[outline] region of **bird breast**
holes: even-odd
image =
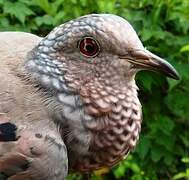
[[[81,96],[83,101],[85,105],[84,113],[88,115],[93,118],[87,118],[82,120],[83,125],[86,131],[90,132],[91,136],[89,144],[88,152],[84,155],[79,156],[75,162],[71,165],[73,169],[81,171],[90,171],[102,167],[106,166],[110,167],[117,163],[119,160],[128,154],[130,150],[134,148],[139,137],[139,133],[141,128],[141,106],[137,96],[137,88],[134,82],[132,82],[126,87],[114,89],[116,88],[106,87],[105,88],[101,87],[92,88],[89,83],[87,88],[86,86],[81,89]]]

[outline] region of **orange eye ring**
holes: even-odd
[[[85,37],[80,41],[78,46],[81,54],[87,57],[93,57],[97,56],[100,50],[100,48],[99,44],[96,40],[91,37]]]

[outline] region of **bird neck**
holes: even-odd
[[[24,64],[24,71],[29,78],[30,79],[37,84],[43,89],[52,93],[56,93],[60,92],[71,93],[73,92],[73,90],[67,86],[65,80],[64,76],[65,72],[63,68],[64,64],[62,62],[58,61],[52,56],[47,55],[44,53],[39,53],[38,50],[34,49],[28,55],[27,59]]]

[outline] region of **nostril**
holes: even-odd
[[[17,129],[16,125],[9,122],[4,123],[0,124],[0,142],[12,141],[16,141],[18,138],[16,135],[16,131]]]

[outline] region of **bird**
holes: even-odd
[[[46,158],[37,161],[34,168],[39,167],[37,162],[46,167],[40,166],[37,173],[44,175],[44,171],[48,174],[44,179],[48,176],[55,179],[63,179],[67,176],[67,171],[78,171],[82,173],[87,173],[105,167],[112,167],[128,155],[134,148],[138,142],[141,129],[142,117],[142,108],[138,96],[138,88],[135,82],[135,76],[139,70],[157,71],[173,79],[179,79],[179,74],[171,64],[151,52],[144,47],[136,32],[127,20],[119,16],[111,14],[89,14],[69,21],[54,28],[46,37],[42,38],[27,33],[9,32],[0,33],[1,44],[0,52],[1,56],[0,65],[0,77],[4,80],[0,84],[0,123],[0,136],[5,131],[1,130],[1,126],[13,130],[6,135],[0,137],[0,149],[7,149],[5,142],[8,146],[13,143],[16,148],[8,147],[11,152],[2,153],[0,160],[0,172],[7,175],[11,166],[10,160],[14,159],[14,153],[18,151],[18,147],[22,149],[25,159],[32,153],[27,150],[30,146],[30,142],[25,145],[26,141],[22,140],[28,138],[45,137],[50,137],[51,145],[47,143],[40,148]],[[27,176],[27,169],[34,167],[29,164],[24,169],[14,173],[13,177],[23,173]],[[32,139],[31,142],[38,149],[39,143]],[[1,167],[8,162],[7,173]],[[20,144],[14,144],[20,140],[25,141]],[[29,157],[30,161],[36,158],[34,152],[34,157]],[[19,161],[18,164],[14,163],[14,167],[19,166]],[[44,138],[36,138],[42,140],[44,144]],[[22,157],[15,157],[20,161]],[[48,147],[53,149],[48,151]],[[58,150],[57,147],[62,146]]]

